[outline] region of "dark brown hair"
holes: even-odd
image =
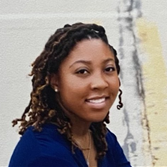
[[[58,72],[61,62],[68,56],[70,52],[76,44],[78,42],[82,40],[91,38],[100,39],[108,45],[114,54],[117,71],[118,75],[120,71],[119,62],[117,56],[116,50],[110,45],[109,45],[107,37],[105,33],[105,29],[101,26],[94,24],[90,24],[76,23],[72,25],[67,24],[63,28],[57,29],[55,33],[51,36],[45,46],[43,51],[35,60],[32,65],[32,71],[30,75],[32,78],[32,89],[31,96],[29,104],[26,108],[21,118],[13,121],[13,126],[20,122],[20,127],[19,134],[22,135],[29,126],[34,126],[35,130],[41,131],[42,125],[48,122],[54,122],[58,127],[59,132],[63,134],[70,140],[73,146],[71,130],[71,126],[69,118],[65,114],[57,96],[50,84],[49,78],[51,74]],[[104,120],[104,121],[96,123],[92,123],[91,128],[95,145],[97,150],[97,158],[103,157],[107,150],[107,145],[105,137],[107,130],[105,123],[109,123],[109,113]]]

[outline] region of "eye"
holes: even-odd
[[[109,67],[105,68],[105,70],[106,72],[110,72],[115,71],[115,67]]]
[[[89,73],[88,70],[84,69],[81,69],[76,72],[78,74],[88,74]]]

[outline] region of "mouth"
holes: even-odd
[[[86,100],[87,102],[95,104],[99,104],[105,102],[106,98],[104,96],[103,98],[89,99]]]
[[[107,96],[103,97],[105,96],[101,97],[93,97],[85,100],[86,103],[90,108],[95,109],[101,110],[105,108],[107,104],[107,99],[110,97],[105,97]]]

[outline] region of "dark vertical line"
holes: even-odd
[[[135,91],[137,95],[136,95],[140,100],[141,98],[144,108],[144,117],[146,125],[147,129],[147,136],[149,143],[149,149],[152,157],[151,148],[150,131],[148,118],[147,117],[145,102],[145,92],[142,80],[142,70],[139,59],[138,50],[137,46],[139,42],[134,31],[134,23],[135,19],[141,17],[142,15],[141,9],[141,5],[140,1],[136,0],[121,0],[124,4],[125,5],[123,9],[118,5],[118,17],[120,38],[119,39],[119,53],[120,59],[124,60],[123,61],[127,59],[127,56],[125,53],[124,47],[123,47],[125,43],[124,42],[125,39],[124,32],[130,32],[134,42],[131,46],[133,46],[133,48],[130,55],[127,55],[132,57],[131,61],[133,69],[135,72],[135,85],[134,85],[136,90]],[[129,124],[129,120],[128,109],[125,105],[123,112],[124,112],[124,118],[127,128],[127,135],[124,141],[123,149],[125,150],[125,153],[128,158],[130,158],[129,155],[130,147],[133,153],[134,150],[134,153],[136,148],[136,144],[134,141],[134,137],[130,131]],[[125,73],[121,70],[120,76],[124,83],[126,83],[125,78]],[[137,11],[137,15],[135,18],[132,14],[132,13],[135,9]],[[143,120],[141,120],[141,125],[144,126],[143,124]]]

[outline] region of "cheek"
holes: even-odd
[[[62,77],[59,83],[59,89],[60,95],[61,97],[69,100],[71,101],[73,100],[68,98],[72,98],[76,100],[76,99],[80,97],[80,98],[84,96],[86,88],[86,86],[85,82],[82,82],[75,77],[70,75],[70,74],[67,76]]]
[[[73,86],[74,83],[75,85],[75,82],[69,73],[67,76],[66,74],[62,73],[61,76],[61,78],[59,78],[59,87],[61,90],[66,89],[67,89]]]
[[[114,78],[110,84],[110,90],[111,90],[113,94],[117,95],[117,94],[119,90],[120,85],[119,78],[115,78],[115,80]]]

